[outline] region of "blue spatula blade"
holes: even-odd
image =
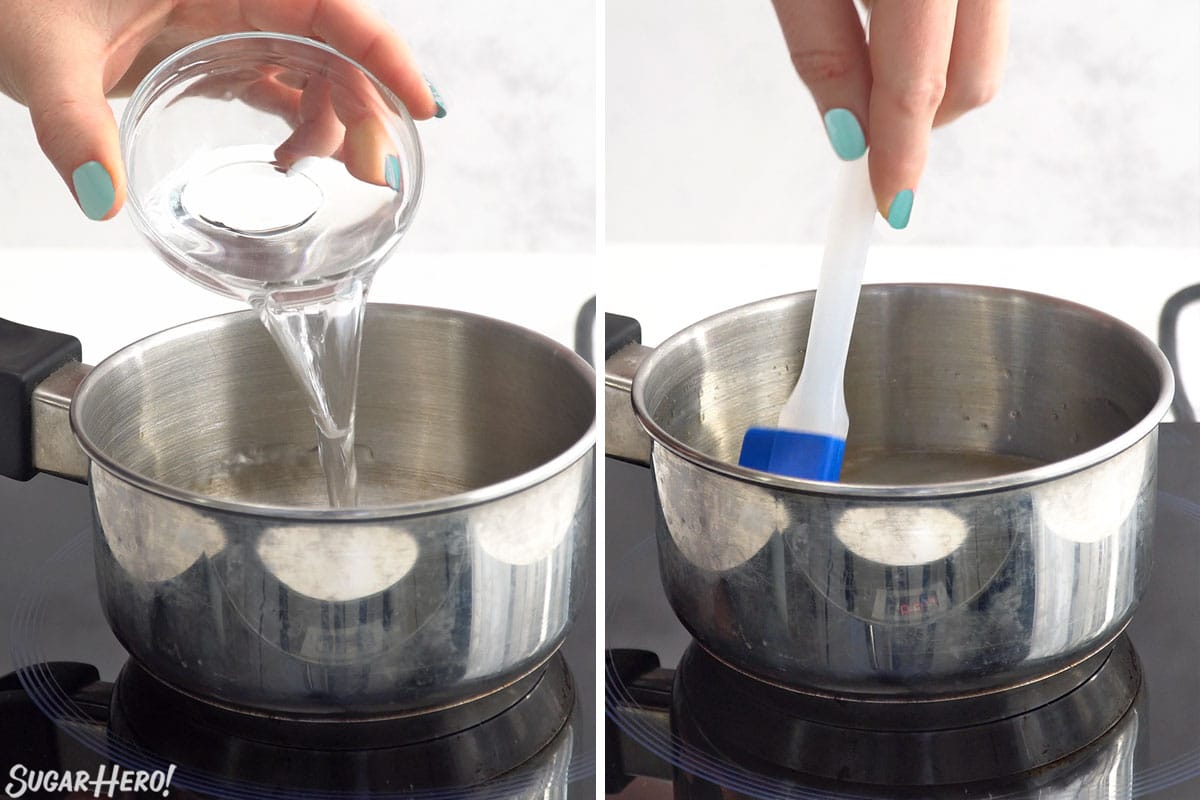
[[[753,427],[745,432],[738,465],[786,476],[812,480],[835,481],[839,480],[846,441],[832,436],[769,428]]]

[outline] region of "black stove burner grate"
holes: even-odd
[[[465,729],[426,737],[431,728],[405,726],[402,720],[373,720],[366,729],[351,723],[304,723],[291,721],[271,731],[261,720],[248,724],[241,713],[219,710],[174,691],[131,662],[114,684],[102,683],[94,667],[70,663],[42,663],[0,678],[0,710],[7,722],[0,730],[7,751],[28,768],[95,771],[103,763],[115,763],[126,769],[170,772],[172,794],[188,798],[342,798],[354,796],[490,800],[565,796],[571,779],[573,683],[563,657],[556,655],[542,670],[520,682],[518,699],[495,714],[495,703],[473,712],[457,709],[454,720],[472,719]],[[323,726],[315,736],[329,743],[342,731],[351,747],[314,749],[314,732],[300,727]],[[83,739],[86,748],[67,756],[55,726]],[[246,738],[246,734],[270,733],[269,741]],[[47,716],[48,702],[65,716]],[[13,726],[18,717],[28,724]]]
[[[331,791],[351,785],[375,790],[420,790],[481,785],[518,770],[540,775],[538,756],[557,754],[574,702],[574,688],[563,658],[557,654],[541,669],[490,695],[426,714],[364,720],[302,721],[252,715],[215,706],[170,688],[131,661],[122,671],[112,693],[109,732],[133,742],[146,743],[155,756],[199,773],[235,781],[258,782],[297,789]]]
[[[882,702],[812,695],[760,682],[719,661],[695,644],[687,650],[675,674],[671,713],[672,728],[682,741],[764,774],[784,779],[795,774],[856,783],[892,786],[922,786],[990,782],[1041,768],[1087,747],[1117,725],[1133,705],[1141,684],[1141,669],[1127,637],[1120,637],[1115,645],[1084,661],[1075,669],[1018,687],[985,695],[923,702]]]
[[[1132,707],[1109,732],[1083,751],[1012,779],[942,790],[874,786],[793,775],[785,781],[735,763],[728,753],[685,745],[668,718],[676,671],[658,668],[659,657],[668,668],[680,664],[692,640],[677,620],[662,591],[654,535],[653,479],[645,469],[610,460],[606,464],[608,583],[605,614],[609,647],[637,649],[608,651],[606,683],[606,787],[609,792],[644,797],[672,797],[670,784],[640,779],[628,794],[620,790],[635,776],[674,782],[675,797],[735,798],[898,798],[913,795],[924,798],[1073,798],[1098,796],[1190,800],[1200,794],[1200,688],[1193,665],[1200,656],[1200,628],[1190,610],[1200,606],[1200,588],[1195,579],[1200,547],[1200,424],[1168,423],[1159,427],[1158,511],[1154,539],[1153,569],[1145,595],[1126,633],[1136,650],[1143,686]]]
[[[1065,674],[983,698],[978,696],[921,703],[878,703],[811,695],[764,683],[727,666],[693,643],[674,672],[657,668],[657,660],[645,653],[620,651],[609,654],[606,692],[609,709],[609,791],[617,791],[633,773],[676,780],[676,799],[744,797],[772,798],[929,797],[1028,797],[1030,792],[1077,785],[1099,790],[1113,783],[1124,797],[1132,786],[1132,755],[1139,715],[1140,666],[1128,638],[1121,636],[1114,645]],[[666,758],[657,764],[638,745]],[[1062,695],[1044,702],[1051,690]],[[975,725],[962,723],[977,714]]]

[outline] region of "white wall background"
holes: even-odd
[[[595,239],[595,0],[456,1],[378,4],[407,38],[446,98],[449,116],[420,124],[429,164],[428,189],[411,232],[380,276],[373,300],[455,306],[512,319],[568,340],[570,316],[604,275],[603,302],[616,311],[679,310],[662,335],[708,313],[757,296],[811,288],[818,251],[807,248],[769,256],[736,248],[701,253],[677,244],[819,244],[834,161],[808,94],[792,72],[769,3],[702,0],[607,0],[606,103],[608,238],[635,247],[612,250],[597,269],[589,256]],[[1053,2],[1014,2],[1013,41],[1005,85],[994,103],[939,132],[909,230],[896,233],[879,224],[868,279],[878,281],[954,277],[1062,294],[1108,310],[1152,333],[1154,315],[1169,292],[1192,279],[1187,265],[1200,265],[1200,2],[1157,0],[1152,8],[1109,0]],[[163,268],[123,218],[102,225],[84,219],[34,143],[24,108],[0,97],[0,316],[77,332],[91,360],[158,328],[236,307],[196,288]],[[910,257],[896,261],[887,248],[917,244],[937,265],[929,278]],[[1114,245],[1138,249],[1096,261],[1078,247]]]
[[[374,3],[409,42],[425,74],[436,84],[448,107],[448,117],[418,124],[427,162],[425,195],[400,252],[494,251],[592,252],[595,240],[595,6],[593,0],[521,0],[512,4],[480,0],[405,2],[381,0]],[[0,95],[0,223],[0,247],[69,245],[87,248],[142,246],[125,215],[105,224],[91,223],[75,207],[69,192],[38,150],[25,108]],[[113,102],[119,117],[124,102]]]
[[[995,101],[935,133],[928,170],[918,190],[910,228],[901,234],[880,231],[880,239],[908,244],[1200,246],[1200,4],[1192,0],[1156,0],[1152,3],[1013,0],[1010,55],[1004,83]],[[610,242],[819,242],[823,235],[825,206],[836,161],[806,89],[793,72],[770,2],[723,0],[607,0],[607,231]]]

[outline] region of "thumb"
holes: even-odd
[[[42,150],[70,188],[83,212],[93,220],[109,219],[116,214],[124,202],[126,181],[121,162],[117,124],[103,92],[100,58],[91,59],[75,53],[56,63],[44,64],[27,88],[27,97],[33,125]]]

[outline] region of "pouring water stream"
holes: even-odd
[[[265,153],[256,155],[231,147],[238,152],[206,153],[202,161],[186,164],[152,192],[146,206],[160,233],[169,242],[198,251],[197,242],[217,242],[210,250],[228,256],[223,264],[251,264],[236,274],[212,270],[206,276],[224,293],[242,297],[254,307],[304,393],[317,430],[318,452],[331,507],[354,507],[358,502],[355,444],[355,410],[363,319],[372,271],[307,285],[305,276],[327,272],[323,248],[301,243],[300,237],[327,200],[320,187],[332,180],[353,180],[335,160],[306,158],[303,164],[286,171],[271,162]],[[257,285],[248,291],[247,280]]]

